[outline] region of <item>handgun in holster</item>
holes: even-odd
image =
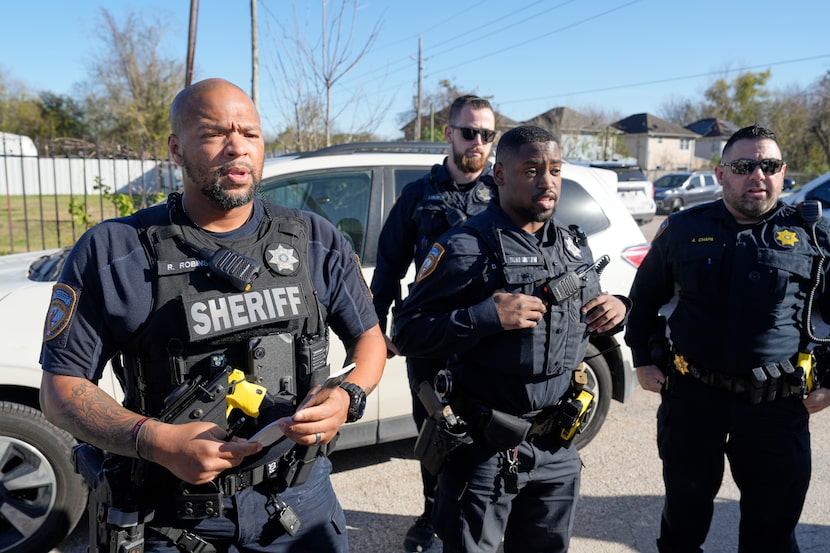
[[[143,461],[109,454],[87,443],[83,443],[73,447],[72,458],[75,469],[86,481],[90,489],[88,501],[89,541],[88,552],[93,553],[142,553],[144,549],[144,539],[145,525],[153,519],[154,511],[148,508],[142,498],[141,486],[134,481],[134,477]]]
[[[427,380],[416,384],[416,391],[419,398],[429,415],[424,421],[415,444],[415,456],[431,474],[437,475],[440,471],[451,452],[462,445],[472,443],[472,438],[468,435],[466,422],[454,413],[450,405],[442,403],[431,384]]]

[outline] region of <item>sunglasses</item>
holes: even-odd
[[[481,129],[451,125],[449,126],[452,128],[460,131],[462,136],[466,140],[474,140],[477,135],[481,136],[484,143],[490,143],[494,141],[496,135],[496,131],[492,130]]]
[[[748,175],[754,172],[756,168],[760,166],[762,171],[766,175],[772,175],[778,173],[785,164],[783,160],[769,158],[758,161],[750,159],[739,159],[728,162],[721,163],[722,167],[729,167],[734,174],[743,175]]]

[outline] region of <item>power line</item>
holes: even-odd
[[[546,100],[557,97],[569,96],[602,92],[653,85],[712,76],[722,74],[724,70],[719,70],[689,75],[672,77],[666,78],[597,88],[581,90],[545,96],[515,100],[505,101],[499,101],[499,105],[513,104]],[[816,60],[826,58],[830,58],[830,53],[813,56],[752,65],[741,67],[731,70],[735,72],[744,72],[753,70]]]

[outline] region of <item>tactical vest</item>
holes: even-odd
[[[527,233],[514,227],[506,229],[497,228],[493,218],[488,213],[471,219],[464,225],[481,239],[497,261],[503,277],[503,287],[507,292],[534,295],[546,301],[548,312],[543,320],[547,320],[546,332],[533,331],[502,333],[487,340],[510,340],[510,351],[518,351],[516,362],[503,369],[522,377],[559,375],[576,368],[583,359],[587,348],[586,325],[581,310],[584,304],[598,295],[601,291],[598,274],[591,268],[579,280],[579,289],[574,295],[559,304],[550,301],[545,290],[558,277],[570,271],[579,272],[592,267],[593,258],[584,235],[578,227],[567,228],[553,220],[547,227],[547,233],[555,233],[555,240],[546,239],[545,242],[554,242],[554,248],[541,248],[527,237]]]
[[[309,389],[328,377],[326,313],[316,297],[308,266],[308,225],[297,210],[264,203],[265,214],[255,234],[238,240],[216,242],[209,234],[195,227],[182,211],[180,194],[170,194],[167,206],[156,206],[136,213],[141,227],[140,233],[152,274],[154,303],[147,319],[121,351],[124,367],[117,371],[125,387],[125,407],[150,416],[159,416],[171,391],[195,378],[210,379],[220,370],[231,367],[253,377],[268,390],[268,397],[279,397],[283,412],[272,413],[270,420],[290,414]],[[250,288],[241,290],[211,266],[207,258],[221,247],[259,263],[260,269]]]
[[[429,249],[441,234],[453,227],[463,225],[468,218],[484,210],[491,199],[494,186],[488,179],[479,178],[472,188],[466,191],[439,189],[439,183],[446,182],[453,186],[454,183],[443,165],[435,164],[426,179],[422,195],[413,215],[413,219],[416,225],[418,241],[414,260],[417,268],[422,263]]]

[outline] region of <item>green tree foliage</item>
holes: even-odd
[[[741,127],[749,125],[759,121],[764,114],[764,105],[769,97],[769,92],[765,87],[771,75],[771,69],[758,73],[750,71],[741,73],[730,82],[723,78],[717,80],[703,93],[707,102],[703,111],[707,116],[729,121]]]

